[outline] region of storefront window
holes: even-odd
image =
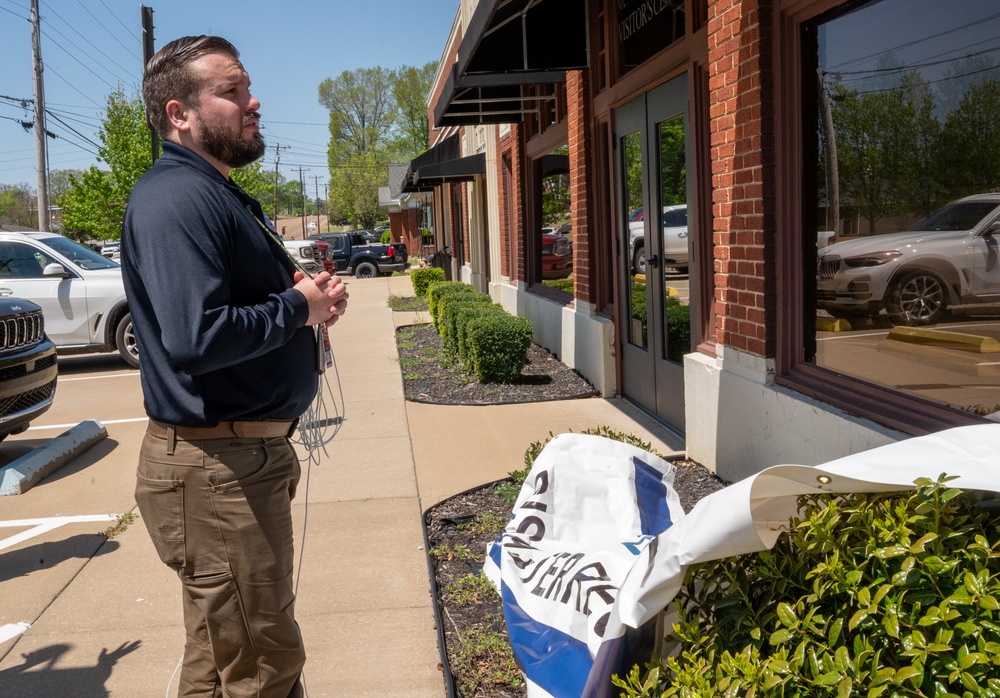
[[[535,247],[538,251],[538,266],[542,285],[571,294],[573,293],[573,234],[571,222],[568,146],[560,146],[540,159],[541,175],[538,194],[541,207],[539,242]]]
[[[816,153],[815,232],[807,233],[807,243],[817,245],[815,364],[845,376],[978,415],[1000,414],[1000,117],[1000,14],[996,0],[879,0],[822,20],[807,28],[815,37],[808,50],[817,52],[815,147],[805,151]]]

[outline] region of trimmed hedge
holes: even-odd
[[[471,355],[473,370],[476,380],[481,383],[510,383],[516,380],[527,360],[527,352],[533,333],[531,322],[526,318],[504,314],[494,313],[471,319],[467,327],[467,352]]]
[[[458,281],[438,281],[430,284],[428,288],[428,309],[431,316],[434,327],[440,333],[441,329],[439,323],[440,309],[440,305],[443,299],[455,294],[474,294],[478,293],[471,285]]]
[[[433,267],[411,269],[411,281],[416,296],[421,297],[426,297],[428,292],[428,288],[431,283],[438,282],[443,282],[445,279],[444,269]]]
[[[469,323],[476,319],[492,314],[507,314],[500,306],[493,304],[489,305],[477,304],[462,307],[456,315],[456,344],[458,360],[468,373],[473,374],[473,363],[468,338]]]
[[[450,355],[456,355],[458,350],[457,339],[459,319],[463,310],[468,308],[492,305],[492,301],[487,295],[479,293],[453,293],[440,300],[438,306],[438,312],[439,320],[438,325],[442,349]]]

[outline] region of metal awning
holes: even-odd
[[[456,61],[451,70],[435,107],[435,126],[522,122],[524,113],[536,110],[534,104],[540,97],[526,93],[525,86],[566,82],[566,70],[588,68],[587,3],[577,0],[480,0],[459,47]]]
[[[428,191],[447,182],[472,181],[476,175],[485,174],[485,153],[462,157],[458,134],[447,138],[410,162],[403,180],[402,192]]]

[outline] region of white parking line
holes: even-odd
[[[7,624],[0,627],[0,644],[12,639],[25,632],[32,624],[28,622],[19,622],[21,623]]]
[[[0,527],[32,527],[27,530],[13,536],[0,540],[0,551],[65,525],[76,523],[104,522],[115,521],[118,516],[110,514],[90,515],[67,516],[7,521],[0,521]]]
[[[109,378],[139,377],[139,372],[130,372],[128,373],[107,374],[94,376],[70,377],[59,376],[59,382],[67,382],[102,379]]]
[[[57,429],[65,429],[77,426],[77,423],[69,423],[65,424],[43,425],[29,427],[27,431]],[[132,418],[113,420],[99,420],[102,425],[142,422],[148,421],[148,417],[141,417],[139,418]]]

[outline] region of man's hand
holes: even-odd
[[[336,323],[346,310],[349,295],[346,286],[340,277],[323,271],[310,278],[305,276],[302,272],[295,272],[294,279],[294,288],[304,295],[308,303],[309,315],[305,325],[309,326],[323,324],[329,327]]]

